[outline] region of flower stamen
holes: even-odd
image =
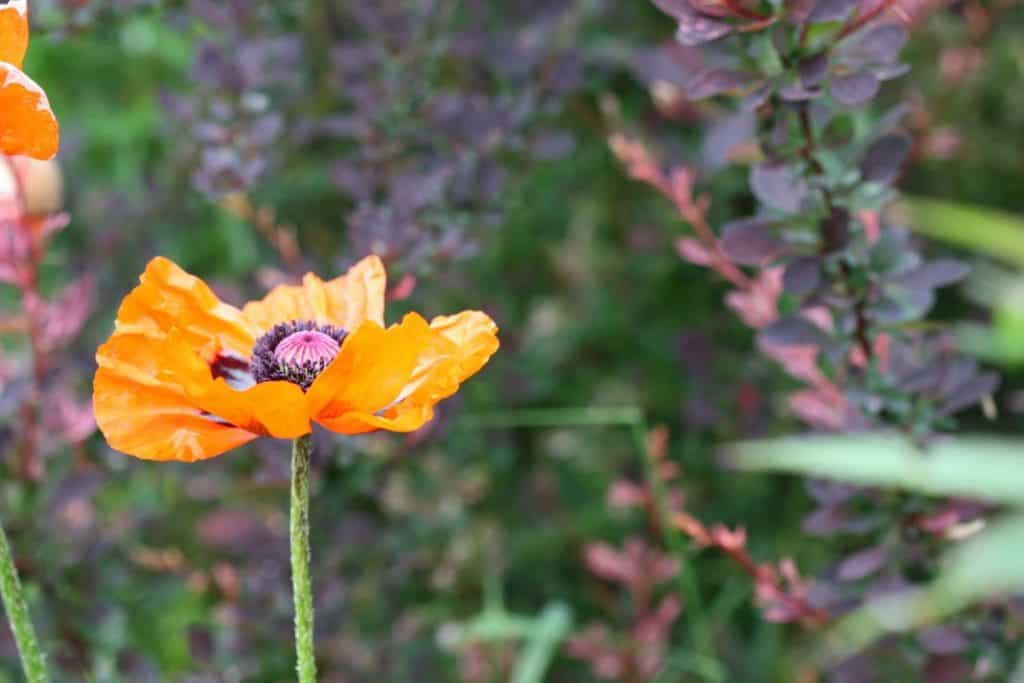
[[[339,348],[339,343],[333,338],[322,332],[315,330],[307,330],[293,333],[280,342],[274,352],[274,358],[280,363],[295,366],[303,366],[309,364],[321,364],[325,365],[337,355]]]

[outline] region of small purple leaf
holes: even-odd
[[[811,12],[813,11],[816,4],[816,0],[785,0],[783,3],[787,12],[787,19],[790,23],[797,24],[802,24],[806,22]]]
[[[828,56],[827,52],[822,52],[818,54],[800,61],[798,67],[801,82],[805,88],[809,88],[818,85],[822,80],[827,72],[828,64]]]
[[[875,25],[858,34],[845,46],[841,50],[844,56],[867,63],[880,64],[889,64],[897,60],[902,49],[908,39],[908,32],[902,25],[894,23]]]
[[[909,72],[910,66],[904,63],[897,63],[873,68],[874,75],[881,81],[891,80],[902,76]]]
[[[696,11],[688,0],[652,0],[655,6],[678,21],[676,40],[684,46],[697,46],[725,36],[733,31],[733,27],[726,23]]]
[[[800,102],[809,100],[817,97],[820,93],[819,88],[812,88],[808,89],[801,81],[795,81],[779,88],[778,92],[781,98],[790,102]]]
[[[745,112],[754,112],[763,105],[767,101],[771,94],[772,89],[770,85],[766,84],[756,88],[744,97],[740,105],[741,110]]]
[[[868,71],[861,71],[837,76],[833,79],[831,88],[834,98],[843,105],[854,107],[867,103],[877,94],[880,84],[878,78]]]
[[[724,68],[715,68],[704,72],[695,77],[689,84],[687,88],[687,94],[691,100],[698,100],[724,93],[735,91],[749,84],[753,80],[750,74],[732,69]]]
[[[751,189],[760,201],[773,208],[789,213],[795,213],[800,210],[802,202],[808,191],[804,180],[794,175],[791,168],[781,164],[763,163],[752,167],[750,178]]]
[[[960,629],[950,626],[938,626],[924,630],[918,634],[918,641],[925,650],[932,654],[954,654],[964,651],[968,646],[968,641]]]
[[[808,17],[807,21],[813,23],[839,21],[845,18],[854,8],[857,4],[858,0],[819,0]]]
[[[680,21],[676,34],[676,39],[682,46],[698,46],[721,38],[731,33],[734,29],[730,25],[708,17],[701,16],[691,19]]]
[[[864,179],[869,181],[883,183],[890,183],[896,178],[912,147],[912,140],[908,135],[901,133],[890,133],[875,141],[868,149],[861,163],[861,172]]]
[[[967,408],[979,402],[985,397],[993,394],[998,388],[1000,384],[1000,376],[994,372],[985,372],[979,374],[967,382],[956,388],[953,395],[941,406],[939,412],[944,415],[951,415]]]
[[[834,207],[829,216],[822,220],[819,229],[823,239],[823,251],[828,254],[834,253],[846,247],[849,242],[849,234],[850,214],[847,209],[840,207]]]
[[[937,387],[942,382],[944,371],[944,365],[939,361],[934,361],[922,367],[913,369],[903,374],[897,378],[897,385],[900,390],[909,393],[922,393],[929,392]]]
[[[822,330],[806,319],[798,315],[785,315],[761,330],[760,335],[761,339],[768,343],[781,346],[819,346],[827,341],[827,336]]]
[[[767,229],[772,223],[763,219],[752,218],[733,222],[727,225],[724,230],[720,243],[723,253],[732,260],[743,265],[760,265],[778,256],[786,247],[786,243]]]
[[[919,319],[931,309],[935,301],[934,290],[928,289],[908,289],[901,290],[898,297],[887,296],[870,308],[870,315],[882,324],[899,324]]]
[[[713,124],[706,134],[702,150],[703,162],[712,169],[722,168],[729,164],[731,151],[741,144],[749,142],[754,138],[756,130],[756,118],[748,112],[741,112],[724,117]]]
[[[783,278],[784,291],[795,296],[803,296],[815,290],[821,282],[821,271],[818,258],[809,256],[797,258],[787,265]]]
[[[962,262],[950,259],[929,262],[913,269],[900,274],[891,279],[889,283],[912,289],[932,289],[947,286],[962,280],[968,275],[970,270],[968,266]]]
[[[696,12],[688,0],[652,0],[653,4],[661,11],[678,20],[689,18],[695,16]]]
[[[849,556],[840,563],[837,570],[837,578],[842,581],[857,581],[875,573],[883,567],[889,556],[889,551],[886,547],[877,546],[860,551]]]
[[[845,529],[849,520],[849,512],[845,505],[820,506],[802,519],[801,527],[804,532],[816,536],[828,536]]]
[[[955,358],[944,363],[942,378],[937,388],[937,392],[941,396],[950,397],[961,389],[978,376],[978,364],[975,360],[968,358]]]

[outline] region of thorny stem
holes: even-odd
[[[836,39],[837,42],[843,39],[863,27],[884,12],[890,8],[896,11],[896,12],[904,22],[909,22],[910,19],[905,11],[897,4],[892,0],[885,0],[860,17],[857,17],[854,13],[854,19],[841,30]]]
[[[827,612],[819,609],[810,604],[804,599],[789,594],[781,590],[775,596],[795,613],[800,615],[801,619],[810,626],[819,627],[828,623],[829,619]],[[766,570],[757,564],[744,549],[718,545],[721,549],[741,567],[756,583],[764,578]]]
[[[295,642],[298,678],[299,683],[316,683],[316,667],[314,647],[314,611],[310,572],[309,517],[309,486],[312,437],[308,434],[296,439],[293,443],[290,518],[290,547],[294,604]]]
[[[822,175],[826,171],[816,156],[817,147],[810,115],[809,105],[802,103],[799,110],[800,123],[804,138],[804,143],[800,151],[801,155],[815,174]],[[869,325],[866,310],[867,302],[863,296],[857,296],[854,303],[855,329],[855,336],[863,354],[866,363],[870,363],[873,353],[873,348],[868,335],[868,329]],[[831,192],[828,188],[822,188],[827,213],[831,216],[836,208]],[[852,274],[848,263],[842,262],[840,266],[842,276],[848,281]],[[822,239],[822,247],[827,248],[827,240]]]
[[[464,426],[483,429],[563,427],[578,426],[620,426],[629,428],[635,446],[643,460],[644,470],[653,503],[652,510],[658,529],[667,547],[675,557],[682,559],[689,557],[683,536],[673,523],[673,517],[664,483],[658,475],[657,467],[648,445],[648,424],[641,410],[635,407],[595,407],[580,408],[523,410],[468,416],[461,421]],[[694,571],[691,564],[677,574],[680,590],[686,601],[686,613],[689,619],[689,631],[697,654],[706,656],[705,667],[712,680],[718,678],[719,667],[712,657],[713,645],[710,633],[701,621],[702,600]]]
[[[44,655],[39,645],[31,620],[21,583],[19,579],[5,531],[0,525],[0,592],[8,619],[14,636],[24,672],[28,683],[50,683]]]
[[[683,538],[679,533],[673,522],[673,514],[666,489],[648,442],[649,429],[646,421],[642,414],[637,410],[636,417],[630,425],[631,432],[635,446],[643,458],[645,476],[653,501],[653,513],[656,518],[657,525],[671,553],[678,558],[688,557]],[[712,651],[710,636],[704,628],[694,628],[695,623],[699,621],[702,610],[702,600],[691,563],[679,571],[677,575],[681,591],[686,596],[692,634],[699,653],[708,653]]]
[[[742,289],[748,289],[751,283],[748,277],[728,259],[724,257],[717,237],[707,221],[705,213],[692,202],[685,205],[672,196],[681,214],[694,228],[703,244],[710,250],[715,263],[716,270],[738,287]]]

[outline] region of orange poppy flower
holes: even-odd
[[[166,258],[154,258],[119,309],[113,335],[98,351],[93,403],[97,424],[113,448],[143,459],[193,461],[213,457],[258,437],[295,438],[310,432],[313,421],[334,432],[353,435],[378,430],[413,432],[432,418],[435,403],[455,393],[461,383],[482,368],[499,346],[496,325],[482,312],[472,310],[427,321],[414,312],[389,327],[383,326],[386,273],[380,259],[372,255],[359,262],[344,275],[326,282],[308,273],[300,285],[280,285],[259,301],[247,303],[241,310],[219,300],[207,285]]]
[[[27,0],[13,0],[0,7],[0,153],[8,155],[26,155],[45,160],[53,157],[57,151],[59,139],[58,124],[43,90],[21,70],[23,59],[28,46],[29,34]]]

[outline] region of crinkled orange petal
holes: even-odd
[[[311,431],[301,388],[288,382],[266,382],[239,392],[212,376],[209,367],[188,344],[186,332],[171,330],[162,340],[137,334],[116,332],[97,352],[98,368],[94,382],[94,409],[98,425],[113,448],[141,458],[150,459],[192,461],[212,457],[261,435],[283,438],[294,438]]]
[[[171,329],[176,329],[185,335],[186,341],[209,363],[221,349],[230,351],[244,358],[248,357],[261,330],[250,322],[237,308],[222,302],[202,280],[188,273],[166,258],[158,257],[149,262],[139,284],[124,300],[119,310],[115,325],[118,332],[137,334],[156,340],[164,339]]]
[[[93,407],[97,424],[112,448],[142,459],[192,461],[210,458],[251,441],[257,434],[224,423],[198,409],[188,397],[182,387],[161,379],[160,354],[154,352],[154,343],[138,335],[116,334],[97,351],[98,369],[94,379]]]
[[[491,318],[481,311],[464,311],[456,315],[435,317],[430,324],[431,329],[437,332],[455,344],[456,350],[449,360],[452,364],[445,375],[439,373],[445,369],[435,360],[433,377],[423,375],[420,388],[409,397],[420,400],[436,400],[452,395],[461,383],[479,371],[499,348],[498,327]]]
[[[281,285],[271,290],[262,300],[245,304],[243,314],[251,321],[265,330],[279,323],[295,320],[308,320],[323,324],[333,324],[349,331],[354,330],[366,319],[383,326],[386,280],[384,265],[376,255],[370,255],[354,265],[346,274],[326,282],[310,272],[305,276],[301,285]]]
[[[253,433],[280,438],[294,438],[310,432],[310,425],[304,393],[298,385],[284,381],[261,382],[243,390],[235,390],[222,378],[213,379],[208,365],[191,347],[187,335],[174,328],[160,350],[164,378],[182,387],[188,397],[198,408],[223,420]]]
[[[52,158],[57,152],[59,140],[58,124],[43,90],[17,67],[0,61],[0,153],[8,155],[25,155],[44,160]]]
[[[212,375],[210,363],[221,351],[247,358],[259,331],[239,310],[220,301],[204,283],[165,258],[151,260],[137,287],[123,300],[111,339],[97,351],[98,369],[94,383],[94,407],[99,427],[114,448],[141,458],[190,461],[211,457],[262,435],[291,439],[311,431],[305,396],[299,386],[286,382],[265,382],[240,391]]]
[[[393,394],[394,384],[409,365],[406,357],[402,357],[402,362],[389,377],[387,392],[393,399],[381,405],[385,392],[381,392],[376,403],[363,405],[341,399],[323,402],[322,395],[341,396],[346,382],[362,380],[361,364],[355,362],[347,369],[338,368],[329,376],[334,364],[328,367],[310,390],[310,413],[317,422],[333,431],[348,434],[357,434],[378,429],[400,432],[415,431],[432,418],[434,405],[455,393],[461,382],[477,372],[498,348],[497,327],[489,317],[478,311],[467,311],[457,315],[435,318],[428,327],[419,315],[411,314],[402,322],[411,321],[410,329],[403,335],[405,351],[411,347],[416,357],[398,392]],[[383,342],[372,337],[365,340],[368,355],[372,344]],[[314,389],[321,394],[314,396]]]
[[[352,411],[373,413],[386,407],[396,399],[409,380],[422,350],[434,336],[425,320],[414,312],[404,317],[402,322],[385,329],[375,322],[367,320],[345,339],[337,356],[312,384],[307,394],[309,413],[321,422]]]
[[[21,69],[29,38],[29,32],[27,0],[12,0],[5,5],[0,6],[0,60]]]
[[[317,420],[321,425],[334,432],[347,435],[357,435],[380,430],[404,433],[415,431],[430,421],[434,414],[434,404],[407,407],[400,411],[395,411],[394,417],[388,417],[356,412],[350,412],[328,420]]]

